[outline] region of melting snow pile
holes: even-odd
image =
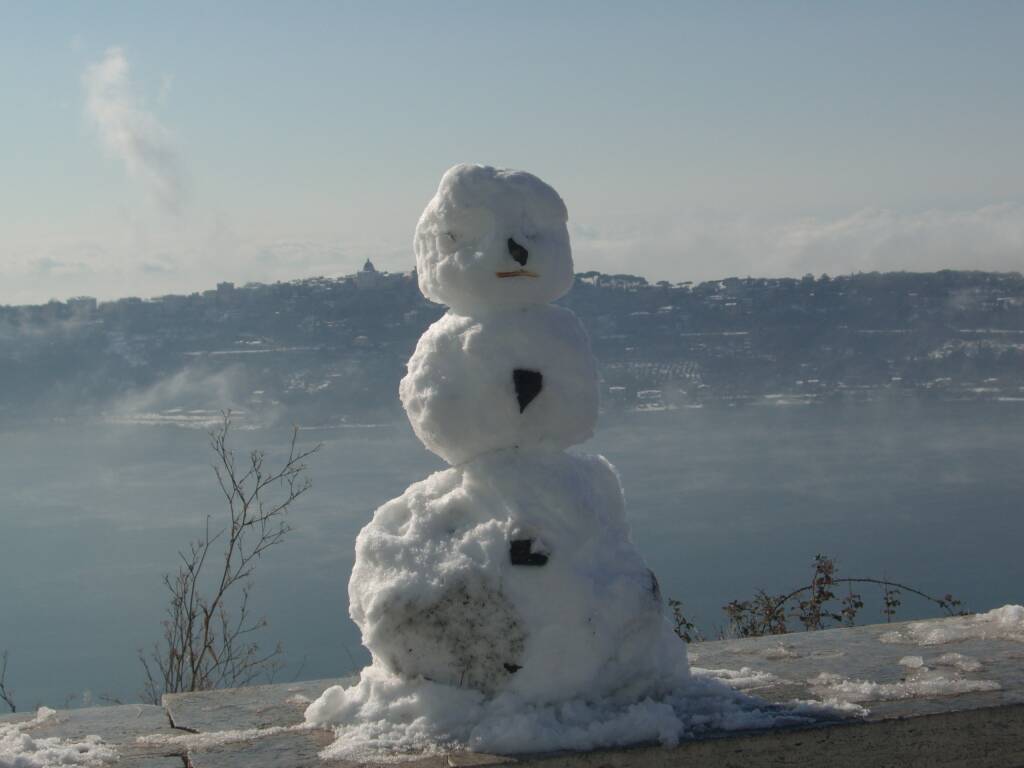
[[[803,724],[836,717],[836,708],[809,701],[786,706],[771,705],[732,689],[713,675],[701,674],[650,688],[643,696],[627,690],[615,695],[591,696],[588,689],[548,702],[506,691],[489,696],[480,691],[434,683],[423,679],[405,680],[375,664],[363,670],[359,684],[347,689],[332,687],[306,711],[310,723],[334,725],[337,741],[321,753],[324,758],[381,760],[382,755],[420,754],[466,748],[481,752],[505,754],[562,750],[584,750],[653,741],[672,747],[684,738],[708,732],[765,728]]]
[[[909,670],[906,677],[899,682],[887,683],[844,678],[837,674],[823,673],[808,681],[814,694],[830,705],[895,700],[924,697],[956,695],[967,693],[999,690],[1001,686],[997,681],[963,678],[954,664],[952,669],[934,669],[922,664]],[[948,666],[933,662],[937,667]],[[919,662],[921,657],[914,657]]]
[[[306,724],[335,726],[338,738],[325,757],[460,746],[497,752],[581,749],[654,740],[669,744],[700,730],[757,727],[804,720],[819,713],[763,707],[715,679],[690,677],[684,648],[665,620],[658,584],[629,537],[620,480],[604,458],[563,452],[591,436],[597,417],[597,372],[586,334],[573,313],[548,304],[568,291],[574,276],[565,205],[555,190],[531,174],[463,164],[448,171],[416,227],[415,246],[419,284],[425,296],[451,309],[422,335],[400,387],[401,400],[421,442],[454,466],[409,487],[403,495],[381,506],[357,539],[355,564],[349,587],[350,611],[374,660],[354,687],[329,689],[306,710]]]
[[[1024,642],[1024,606],[1016,605],[1006,605],[985,613],[947,619],[939,625],[927,622],[911,623],[901,630],[887,633],[881,636],[880,641],[888,643],[910,643],[926,646],[942,645],[970,640],[1007,640],[1017,642]]]
[[[30,732],[33,727],[53,717],[56,711],[42,706],[33,720],[8,724],[0,723],[0,768],[49,768],[53,766],[102,766],[115,763],[118,759],[117,752],[103,744],[99,736],[86,736],[80,741],[68,741],[57,738],[34,738]]]

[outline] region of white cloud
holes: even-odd
[[[932,270],[944,268],[999,270],[1019,270],[1024,268],[1024,205],[999,205],[965,211],[930,211],[912,214],[900,214],[883,210],[865,210],[835,221],[804,221],[793,223],[777,234],[775,244],[784,265],[795,270],[845,272],[857,270]]]
[[[180,212],[185,197],[183,165],[175,147],[172,134],[156,117],[140,105],[129,76],[129,65],[123,51],[116,46],[106,51],[102,59],[88,67],[82,77],[86,100],[85,107],[87,116],[95,125],[106,148],[123,162],[130,176],[142,179],[163,208],[172,213]]]
[[[831,219],[805,218],[782,221],[694,213],[672,217],[606,217],[574,223],[572,234],[577,269],[639,274],[651,280],[705,280],[733,276],[799,276],[807,272],[837,275],[861,271],[968,269],[1024,272],[1024,204],[1006,204],[966,210],[907,213],[870,209]],[[335,276],[357,271],[368,256],[381,269],[404,272],[415,264],[410,247],[400,233],[389,241],[371,233],[323,233],[316,236],[256,234],[233,225],[229,216],[209,216],[194,211],[188,216],[150,228],[130,222],[119,238],[62,236],[58,241],[0,244],[0,264],[4,264],[0,303],[45,302],[48,298],[87,294],[106,299],[129,295],[152,296],[211,288],[218,280],[270,282],[319,275]]]
[[[862,271],[931,271],[945,268],[1008,271],[1024,271],[1024,204],[1003,204],[968,210],[901,213],[888,210],[867,209],[833,219],[807,218],[771,223],[749,218],[689,214],[618,225],[579,226],[573,234],[578,268],[640,274],[654,279],[703,280],[733,275],[770,276],[798,276],[806,272],[840,274]]]
[[[311,238],[242,236],[221,219],[201,223],[201,214],[195,212],[174,221],[173,230],[121,222],[124,230],[117,238],[95,236],[91,239],[56,235],[41,241],[0,244],[0,263],[3,267],[0,283],[0,304],[44,303],[48,299],[87,294],[105,300],[128,296],[150,297],[170,293],[186,293],[212,288],[219,280],[270,282],[316,276],[336,276],[356,272],[369,256],[380,269],[403,272],[414,265],[411,247],[401,249],[378,243],[368,243],[339,235]]]

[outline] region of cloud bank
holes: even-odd
[[[120,159],[131,176],[142,180],[164,210],[176,214],[180,212],[185,198],[184,172],[183,165],[175,147],[172,134],[156,117],[141,106],[129,76],[129,64],[121,48],[113,47],[107,50],[101,60],[89,66],[81,77],[85,93],[85,109],[87,116],[97,129],[100,138],[107,150]]]
[[[578,268],[640,274],[654,279],[703,280],[731,276],[797,276],[807,273],[845,274],[860,271],[931,271],[945,268],[1014,271],[1024,270],[1024,205],[1012,203],[967,210],[902,213],[870,208],[832,219],[805,218],[771,223],[750,218],[688,214],[614,226],[580,226],[573,234]]]
[[[621,217],[615,222],[603,217],[597,225],[575,224],[572,234],[577,269],[638,274],[651,280],[698,281],[734,276],[800,276],[805,273],[838,275],[862,271],[931,271],[945,268],[1024,272],[1024,205],[1015,203],[961,210],[908,213],[869,209],[830,219],[804,218],[775,221],[692,213],[660,218]],[[94,240],[73,240],[0,250],[0,263],[5,263],[4,285],[0,286],[0,303],[42,302],[84,293],[104,298],[132,295],[149,296],[206,289],[220,280],[269,282],[320,275],[333,276],[355,272],[369,256],[380,269],[405,272],[414,266],[411,246],[397,222],[392,240],[342,237],[288,238],[250,238],[219,224],[197,229],[178,220],[173,232],[139,242],[97,244]]]

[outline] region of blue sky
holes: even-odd
[[[1024,268],[1024,2],[802,3],[564,2],[0,3],[0,85],[6,116],[0,125],[0,304],[86,293],[103,297],[191,291],[225,278],[239,282],[352,272],[369,255],[382,269],[409,269],[414,224],[446,167],[465,160],[530,170],[558,188],[569,206],[577,266],[674,280],[887,269]]]

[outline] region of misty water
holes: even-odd
[[[605,454],[620,470],[636,542],[659,577],[664,595],[682,599],[691,618],[712,635],[724,621],[721,605],[761,588],[776,593],[808,581],[815,553],[835,555],[843,576],[884,576],[940,595],[951,591],[973,611],[1019,601],[1024,565],[1024,403],[923,403],[911,401],[887,404],[727,408],[632,414],[604,418],[597,436],[584,449]],[[200,533],[207,514],[225,514],[211,468],[212,456],[203,430],[135,424],[53,424],[0,431],[0,648],[10,649],[9,683],[23,709],[42,703],[61,707],[69,695],[136,700],[143,681],[136,650],[157,640],[166,601],[160,575],[176,567],[176,551]],[[301,441],[325,443],[310,465],[314,488],[293,509],[293,534],[259,563],[253,592],[255,611],[270,620],[264,645],[283,640],[289,663],[282,679],[328,677],[350,672],[367,658],[346,612],[346,589],[355,535],[377,506],[443,464],[420,445],[405,424],[302,431]],[[278,456],[288,441],[287,429],[235,430],[236,448],[261,447]],[[905,596],[900,617],[935,616],[935,609]],[[882,621],[876,595],[865,589],[864,622]]]

